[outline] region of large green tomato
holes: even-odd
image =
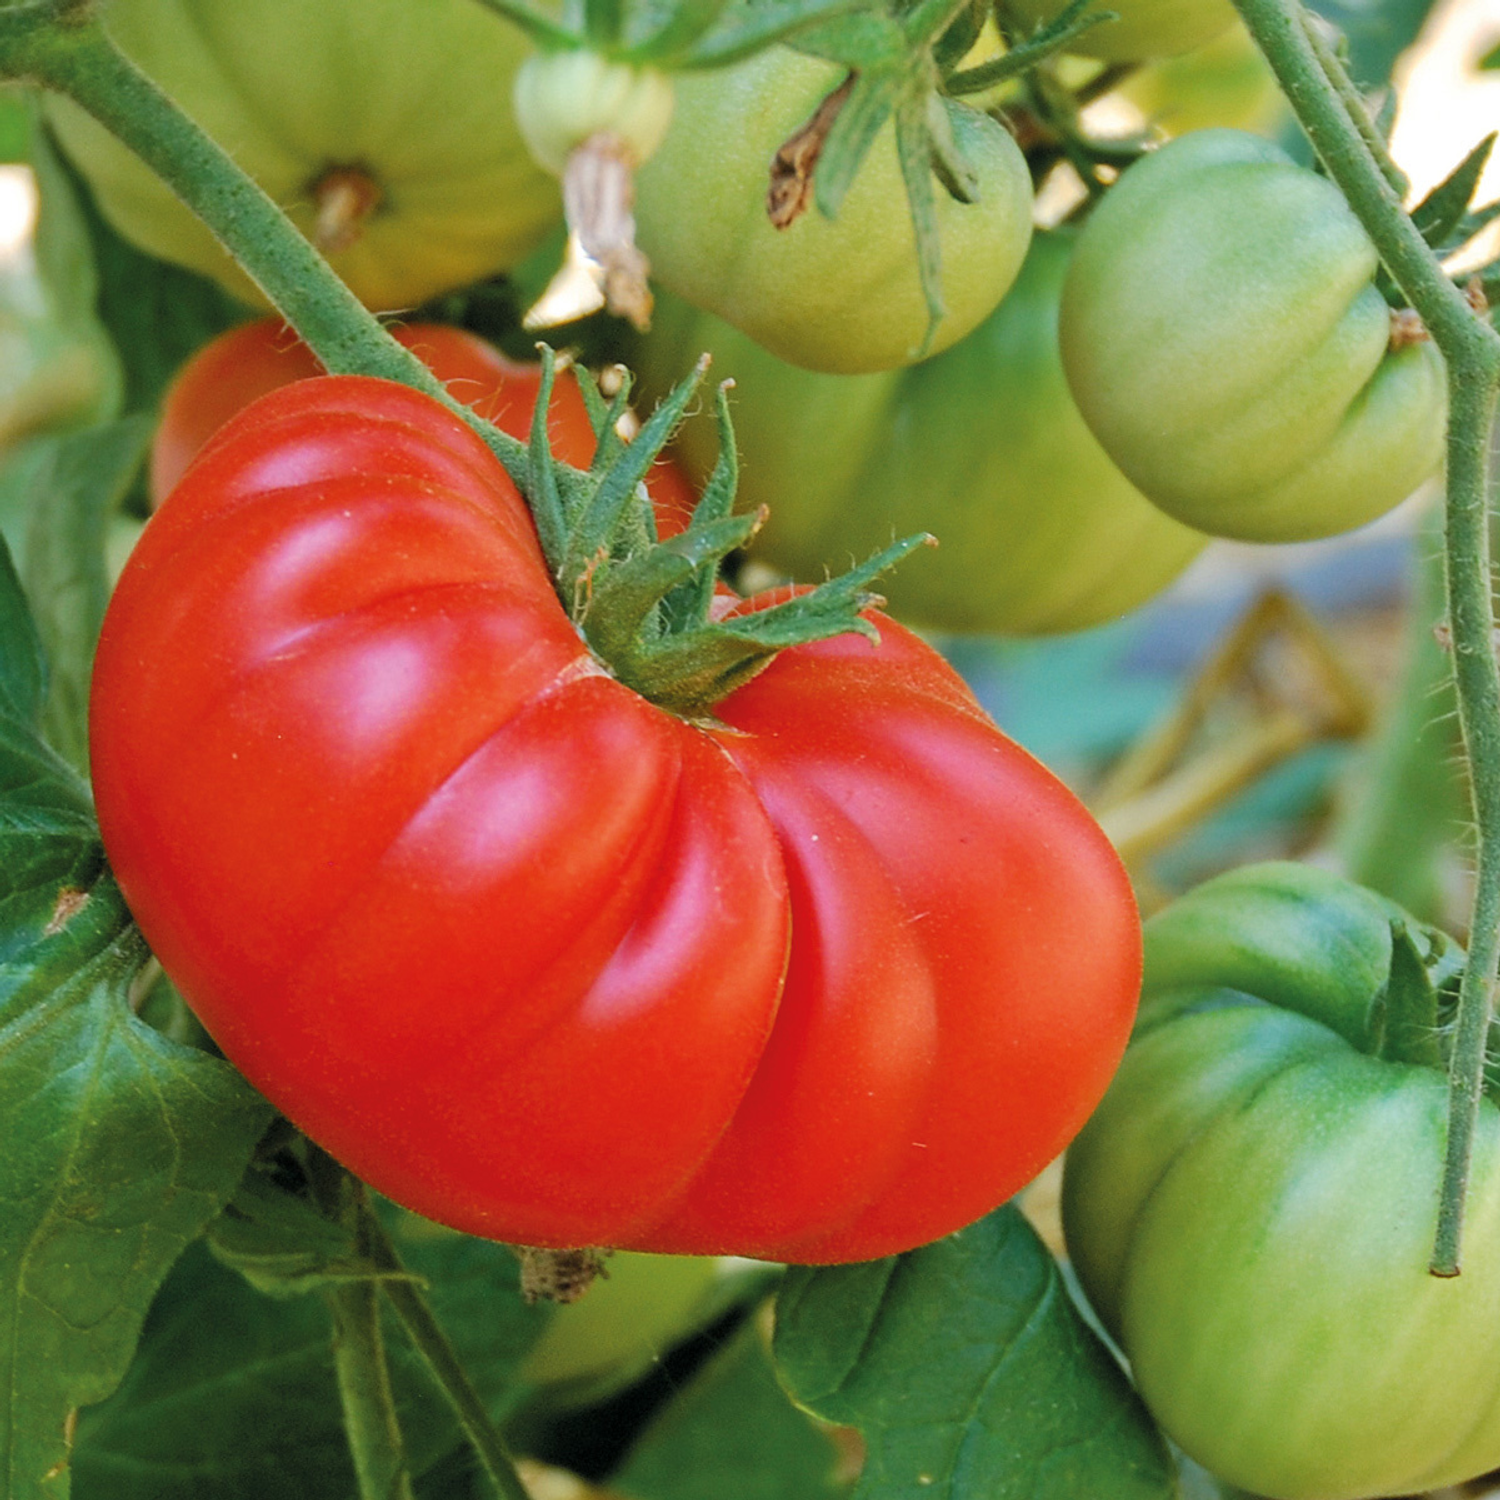
[[[511,266],[532,250],[562,213],[558,188],[522,145],[511,104],[512,79],[530,48],[517,30],[471,0],[111,0],[104,17],[114,40],[242,165],[310,237],[321,230],[330,261],[362,300],[375,309],[408,309],[433,295]],[[92,119],[66,100],[49,99],[49,115],[64,146],[88,179],[108,220],[129,239],[151,253],[213,277],[252,303],[264,300],[204,226],[144,164]]]
[[[1213,40],[1232,25],[1237,14],[1230,0],[1111,0],[1107,7],[1117,18],[1094,26],[1069,45],[1068,51],[1113,63],[1128,63],[1189,52]],[[1007,10],[1024,25],[1035,28],[1056,19],[1066,7],[1068,0],[1007,0]]]
[[[1080,410],[1106,451],[1147,496],[1182,521],[1211,533],[1257,541],[1291,541],[1331,535],[1372,520],[1402,500],[1435,471],[1441,459],[1447,396],[1441,357],[1428,341],[1390,352],[1390,311],[1373,282],[1377,252],[1336,188],[1259,137],[1227,129],[1183,135],[1130,168],[1095,211],[1082,234],[1061,302],[1063,364]]]
[[[842,75],[835,65],[778,46],[732,68],[677,79],[675,112],[664,143],[637,175],[637,238],[663,286],[738,327],[782,358],[810,369],[846,373],[889,369],[920,356],[929,324],[891,122],[880,131],[835,219],[828,220],[812,207],[785,230],[774,229],[765,212],[770,165],[777,148],[806,122]],[[964,106],[945,102],[958,144],[977,173],[980,193],[972,205],[955,200],[934,180],[941,245],[943,314],[928,353],[947,347],[976,326],[1005,294],[1020,267],[1031,233],[1031,183],[1023,158],[1011,135],[992,119]]]
[[[1463,953],[1383,899],[1325,872],[1293,864],[1244,867],[1201,886],[1147,923],[1145,989],[1136,1036],[1106,1100],[1069,1151],[1062,1204],[1069,1251],[1091,1302],[1124,1349],[1144,1398],[1166,1430],[1192,1457],[1235,1485],[1278,1500],[1344,1500],[1425,1492],[1500,1466],[1500,1117],[1492,1090],[1481,1106],[1465,1230],[1462,1276],[1439,1280],[1428,1274],[1446,1132],[1446,1079],[1440,1042]]]
[[[671,307],[645,349],[648,374],[657,387],[706,347],[715,354],[714,373],[735,378],[735,432],[742,455],[740,502],[771,507],[755,554],[799,579],[816,580],[878,550],[897,536],[929,530],[940,544],[909,557],[879,583],[894,612],[917,623],[948,630],[1035,633],[1081,628],[1125,613],[1163,588],[1203,546],[1206,538],[1162,514],[1131,487],[1092,438],[1070,399],[1057,351],[1057,308],[1072,241],[1062,234],[1037,235],[1016,287],[982,325],[953,348],[911,369],[859,377],[818,375],[789,368],[715,320]],[[713,460],[717,436],[701,417],[684,434],[681,447],[690,467],[702,473]]]
[[[1270,67],[1243,24],[1238,22],[1209,44],[1185,54],[1159,60],[1131,73],[1116,91],[1145,115],[1150,123],[1173,137],[1216,126],[1246,130],[1275,139],[1291,120],[1290,109]]]

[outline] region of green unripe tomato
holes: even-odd
[[[882,128],[833,221],[811,208],[783,231],[772,227],[765,210],[771,162],[779,146],[805,123],[843,74],[832,64],[777,46],[735,67],[678,78],[673,122],[661,147],[637,176],[637,239],[664,287],[733,324],[786,361],[811,369],[842,373],[869,372],[905,364],[922,354],[929,323],[891,121]],[[972,205],[959,202],[934,181],[941,248],[944,314],[926,354],[946,348],[978,324],[1008,290],[1022,262],[1031,233],[1031,184],[1024,160],[1009,132],[984,114],[947,102],[956,142],[978,175],[979,197]]]
[[[1105,1101],[1068,1152],[1062,1207],[1070,1255],[1091,1301],[1126,1353],[1141,1393],[1164,1428],[1189,1455],[1232,1484],[1276,1500],[1346,1500],[1427,1492],[1500,1465],[1500,1113],[1491,1096],[1482,1101],[1465,1227],[1463,1275],[1445,1280],[1428,1275],[1446,1133],[1447,1087],[1439,1040],[1463,954],[1383,899],[1315,868],[1269,864],[1242,868],[1199,887],[1147,923],[1145,985],[1138,1030]]]
[[[1401,501],[1436,470],[1442,455],[1447,396],[1441,357],[1427,341],[1390,352],[1390,312],[1375,285],[1376,251],[1336,188],[1262,139],[1236,130],[1208,130],[1181,137],[1129,168],[1084,228],[1062,298],[1061,335],[1064,367],[1082,415],[1113,460],[1150,499],[1183,522],[1214,534],[1256,541],[1292,541],[1332,535],[1370,521]]]
[[[1117,18],[1092,27],[1067,46],[1070,52],[1112,63],[1126,63],[1181,54],[1209,43],[1235,23],[1236,12],[1229,0],[1110,0],[1106,8],[1116,13]],[[1007,8],[1016,20],[1033,30],[1058,18],[1069,0],[1007,0]]]
[[[657,70],[613,61],[583,49],[573,51],[538,53],[526,59],[516,76],[513,98],[517,120],[525,142],[536,161],[556,176],[562,176],[572,151],[597,134],[610,133],[627,147],[637,163],[646,161],[658,148],[670,123],[674,98],[671,78]]]
[[[532,160],[520,138],[510,99],[512,79],[530,48],[517,29],[469,0],[111,0],[103,15],[114,41],[246,169],[309,237],[322,236],[330,262],[363,302],[376,309],[409,309],[433,295],[514,265],[537,245],[562,212],[556,182]],[[49,94],[48,114],[66,150],[89,181],[105,216],[127,239],[153,254],[210,276],[251,303],[264,300],[200,221],[146,165],[76,106]]]
[[[769,517],[754,554],[803,581],[816,581],[870,555],[898,536],[929,530],[940,544],[908,557],[878,584],[896,615],[938,629],[1026,634],[1076,629],[1121,615],[1161,590],[1201,549],[1206,539],[1148,504],[1113,466],[1077,415],[1062,374],[1057,345],[1057,309],[1072,242],[1065,234],[1037,235],[1015,288],[980,327],[940,356],[904,370],[868,376],[819,375],[792,369],[709,317],[668,308],[645,356],[656,386],[705,348],[715,353],[714,373],[735,378],[734,416],[741,455],[741,504],[769,506]],[[691,468],[705,473],[716,450],[716,435],[701,417],[681,439]]]
[[[716,1258],[617,1252],[605,1263],[605,1272],[578,1301],[558,1307],[521,1369],[524,1378],[544,1386],[587,1381],[593,1390],[602,1379],[629,1380],[698,1324],[695,1315],[706,1303],[723,1264]]]
[[[1131,74],[1117,92],[1135,106],[1155,125],[1173,137],[1212,127],[1235,128],[1275,139],[1291,118],[1289,107],[1270,67],[1242,23],[1237,23],[1209,44],[1185,54],[1157,61]]]

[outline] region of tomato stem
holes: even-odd
[[[377,1268],[386,1273],[380,1284],[408,1337],[452,1407],[466,1436],[502,1500],[529,1500],[529,1496],[516,1471],[514,1463],[452,1345],[415,1281],[407,1274],[391,1241],[362,1193],[360,1204],[360,1226],[364,1252]]]
[[[356,1474],[360,1500],[414,1500],[381,1329],[378,1287],[373,1280],[361,1279],[330,1287],[324,1294],[332,1315],[334,1364],[348,1442]],[[349,1180],[358,1205],[355,1211],[358,1240],[364,1240],[363,1228],[369,1217],[363,1186]]]
[[[1238,9],[1273,70],[1311,143],[1363,225],[1400,290],[1422,317],[1445,360],[1449,394],[1446,578],[1459,718],[1469,767],[1476,832],[1476,885],[1470,933],[1470,959],[1461,984],[1450,1074],[1450,1103],[1446,1155],[1431,1271],[1440,1277],[1458,1274],[1463,1214],[1500,950],[1500,674],[1494,650],[1487,508],[1490,484],[1488,439],[1500,384],[1500,334],[1475,312],[1403,209],[1399,174],[1392,171],[1357,92],[1341,85],[1342,66],[1313,41],[1308,18],[1298,0],[1235,0]]]

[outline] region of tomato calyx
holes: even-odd
[[[714,704],[757,674],[783,649],[853,631],[878,640],[876,628],[862,613],[884,601],[867,586],[880,574],[930,538],[918,535],[898,541],[855,569],[806,592],[796,592],[742,612],[717,605],[719,567],[730,554],[746,545],[762,523],[762,514],[734,514],[737,462],[725,385],[715,398],[721,444],[718,459],[685,529],[663,537],[642,481],[679,423],[707,368],[707,356],[666,398],[628,444],[619,432],[631,389],[627,377],[608,404],[590,381],[580,380],[598,441],[593,465],[586,473],[554,461],[545,420],[556,370],[556,356],[544,346],[542,381],[532,426],[525,488],[558,595],[582,636],[613,675],[654,703],[689,720],[709,716]]]

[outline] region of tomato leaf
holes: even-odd
[[[178,366],[213,335],[246,320],[251,310],[207,278],[149,255],[122,238],[100,214],[88,189],[69,164],[49,147],[43,203],[69,197],[72,204],[58,210],[74,220],[65,230],[73,241],[69,257],[88,262],[87,280],[93,284],[87,310],[101,322],[124,376],[123,405],[126,412],[154,411]],[[75,265],[75,302],[80,300],[84,280]]]
[[[0,538],[0,711],[25,724],[36,723],[46,691],[46,663],[39,636],[8,547]]]
[[[638,1500],[771,1500],[828,1500],[848,1490],[836,1477],[840,1454],[832,1441],[793,1406],[777,1382],[761,1330],[751,1318],[736,1335],[654,1419],[609,1479],[609,1491]]]
[[[280,1189],[260,1162],[251,1165],[231,1200],[210,1226],[205,1237],[209,1249],[222,1263],[241,1274],[259,1293],[279,1297],[299,1295],[338,1280],[369,1279],[374,1269],[362,1258],[351,1226],[326,1216],[306,1197]]]
[[[85,784],[27,724],[38,708],[38,647],[26,642],[14,572],[7,566],[0,587],[8,638],[4,701],[0,719],[0,1137],[6,1144],[0,1163],[0,1366],[6,1373],[0,1409],[0,1490],[18,1500],[66,1494],[70,1424],[78,1406],[104,1398],[125,1373],[148,1302],[175,1259],[232,1192],[268,1115],[264,1102],[222,1061],[171,1041],[141,1022],[131,1010],[131,989],[148,954],[104,862]]]
[[[1444,247],[1454,232],[1463,224],[1468,206],[1491,155],[1497,136],[1493,131],[1476,145],[1458,166],[1411,211],[1411,217],[1428,244],[1435,247]]]
[[[330,1323],[322,1298],[267,1298],[195,1245],[169,1277],[147,1320],[138,1358],[113,1398],[81,1416],[73,1464],[83,1492],[123,1500],[344,1500],[356,1491],[341,1419],[330,1348]],[[527,1392],[514,1373],[551,1311],[520,1302],[516,1257],[503,1246],[473,1240],[393,1210],[390,1221],[411,1270],[429,1279],[431,1300],[493,1415],[502,1416]],[[414,1465],[424,1470],[460,1446],[460,1435],[446,1403],[418,1366],[394,1324],[388,1322],[386,1341],[402,1424]]]
[[[905,1500],[919,1494],[945,1500],[1071,1500],[1087,1495],[1108,1495],[1113,1500],[1167,1500],[1175,1494],[1172,1462],[1158,1433],[1118,1366],[1070,1300],[1056,1265],[1018,1211],[1009,1205],[959,1233],[899,1257],[854,1265],[791,1270],[780,1294],[774,1347],[778,1366],[795,1399],[826,1419],[859,1427],[870,1449],[855,1500]]]
[[[848,12],[863,9],[865,0],[732,0],[713,26],[680,58],[680,67],[711,67],[727,65],[745,58],[777,41],[783,41]]]
[[[107,1395],[126,1370],[148,1302],[168,1268],[229,1193],[266,1118],[265,1106],[226,1064],[159,1037],[130,1013],[128,988],[146,954],[95,845],[84,833],[79,807],[51,806],[35,784],[7,802],[0,837],[6,960],[0,974],[0,1132],[7,1144],[0,1166],[0,1279],[5,1311],[0,1324],[0,1364],[8,1373],[0,1435],[6,1493],[16,1498],[64,1494],[70,1412]],[[4,757],[6,772],[17,770],[19,757]]]
[[[138,416],[80,432],[39,440],[37,463],[29,469],[24,500],[28,517],[24,580],[36,613],[38,630],[52,671],[41,722],[48,741],[80,769],[87,763],[87,697],[94,650],[110,589],[105,564],[106,529],[139,471],[150,434],[150,422]]]

